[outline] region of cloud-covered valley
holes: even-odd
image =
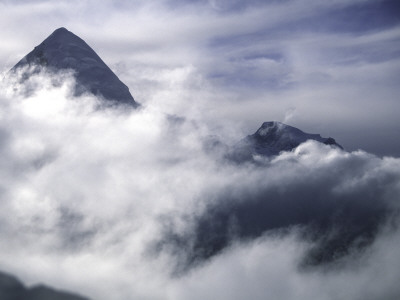
[[[236,125],[227,123],[223,128],[203,119],[201,109],[185,118],[164,113],[156,102],[136,110],[119,107],[100,108],[98,99],[90,95],[73,96],[72,88],[74,80],[70,73],[54,75],[37,74],[22,85],[15,80],[3,79],[1,91],[1,177],[0,194],[2,203],[1,226],[0,267],[16,274],[28,283],[47,282],[55,287],[77,291],[94,299],[202,299],[216,297],[220,299],[339,299],[396,299],[400,294],[396,281],[399,276],[399,245],[398,214],[400,190],[400,159],[392,157],[378,157],[363,151],[350,152],[309,140],[291,152],[285,152],[273,158],[258,158],[258,163],[237,163],[222,158],[218,151],[208,151],[205,142],[211,136],[217,136],[228,145],[243,138],[242,133],[233,131]]]

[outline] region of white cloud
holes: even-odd
[[[398,296],[399,292],[391,277],[377,278],[375,284],[362,289],[364,283],[373,278],[375,272],[387,272],[396,275],[398,254],[390,244],[398,242],[398,230],[380,235],[366,253],[355,252],[357,267],[345,257],[341,268],[323,273],[317,267],[306,272],[298,268],[298,263],[310,245],[294,232],[286,236],[267,235],[246,244],[236,243],[204,264],[177,278],[171,276],[178,257],[162,251],[159,256],[148,255],[153,242],[162,239],[166,224],[181,234],[191,234],[195,221],[209,206],[225,200],[215,196],[230,190],[239,194],[257,193],[257,189],[278,190],[283,196],[293,190],[307,189],[312,193],[318,187],[343,196],[374,193],[377,202],[392,211],[398,207],[400,161],[395,158],[380,158],[364,152],[348,153],[311,142],[302,145],[295,152],[283,154],[262,168],[249,165],[239,166],[223,163],[203,151],[202,140],[209,134],[233,135],[230,126],[223,128],[205,122],[203,113],[191,113],[192,120],[179,125],[170,122],[155,100],[141,111],[96,110],[96,99],[89,96],[72,99],[69,92],[72,78],[60,87],[52,87],[44,76],[38,75],[35,80],[37,89],[30,97],[1,92],[2,117],[0,122],[1,150],[1,239],[5,241],[0,248],[0,268],[13,272],[29,283],[45,282],[55,287],[77,291],[97,299],[178,299],[197,298],[241,299],[246,295],[254,300],[269,297],[293,299],[304,298],[334,299],[334,292],[346,298],[360,299],[367,295]],[[173,107],[181,107],[181,93],[179,89],[163,96]],[[358,207],[357,197],[348,199]],[[9,82],[3,82],[3,87],[9,87]],[[349,287],[350,277],[355,282]],[[236,132],[237,139],[243,136]]]
[[[0,212],[0,268],[13,272],[29,283],[41,282],[89,295],[95,299],[258,299],[357,299],[398,299],[399,231],[384,228],[366,252],[343,258],[338,268],[302,270],[297,265],[310,245],[300,238],[296,230],[285,236],[266,235],[245,244],[235,243],[207,262],[178,278],[170,277],[178,258],[165,251],[155,258],[147,253],[153,242],[161,238],[167,224],[180,234],[193,233],[196,219],[227,190],[245,192],[261,186],[268,192],[272,189],[284,195],[300,186],[310,193],[316,191],[315,182],[337,195],[345,195],[357,207],[365,207],[348,195],[367,195],[391,211],[398,208],[399,158],[380,158],[362,151],[346,153],[313,143],[306,143],[295,152],[281,155],[264,168],[223,164],[203,151],[202,139],[211,134],[218,134],[226,143],[232,143],[256,130],[263,121],[283,119],[304,130],[332,136],[347,149],[363,148],[382,154],[398,155],[398,115],[398,26],[353,32],[319,28],[319,16],[337,9],[346,8],[355,1],[340,1],[331,2],[309,1],[292,1],[230,6],[224,1],[199,1],[178,5],[170,1],[131,1],[127,3],[111,1],[69,1],[1,2],[0,64],[6,71],[57,27],[64,26],[87,41],[131,89],[136,100],[144,104],[144,109],[133,113],[122,112],[117,109],[104,111],[94,109],[98,100],[90,96],[72,98],[69,91],[73,80],[64,73],[61,87],[53,88],[52,81],[41,75],[32,79],[29,86],[37,90],[27,98],[13,92],[9,82],[3,81],[0,93],[0,197],[2,204]],[[177,126],[168,120],[165,113],[186,117],[189,121]]]

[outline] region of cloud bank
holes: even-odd
[[[0,195],[2,203],[0,235],[3,242],[0,247],[0,268],[16,274],[29,284],[41,282],[99,299],[200,299],[216,297],[220,299],[308,299],[312,298],[325,299],[397,299],[400,294],[396,279],[399,275],[399,244],[398,215],[400,188],[400,159],[388,157],[382,158],[362,151],[348,152],[313,142],[306,142],[292,152],[284,153],[272,159],[259,159],[259,164],[234,164],[203,148],[208,137],[217,135],[228,144],[243,137],[228,120],[225,128],[207,121],[200,104],[184,119],[169,115],[155,102],[137,111],[114,108],[98,109],[98,99],[88,95],[73,97],[73,77],[69,74],[39,74],[28,80],[30,94],[16,81],[3,80],[1,91],[0,141],[2,146]],[[180,91],[176,90],[169,95],[170,105],[179,107]]]

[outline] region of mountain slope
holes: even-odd
[[[88,298],[81,297],[67,292],[59,291],[52,289],[42,285],[35,286],[31,288],[27,288],[16,278],[8,274],[0,272],[0,299],[3,300],[88,300]]]
[[[63,27],[56,30],[39,45],[16,64],[11,70],[15,72],[24,67],[31,67],[31,71],[38,72],[41,67],[45,67],[49,70],[54,72],[66,70],[71,70],[75,73],[76,80],[75,95],[80,95],[85,92],[89,92],[112,102],[128,104],[137,107],[139,106],[130,93],[128,88],[112,71],[86,42]],[[29,70],[25,70],[24,77],[30,76]]]

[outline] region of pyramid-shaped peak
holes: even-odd
[[[57,29],[52,33],[55,34],[69,33],[71,31],[68,31],[65,27],[61,27]]]
[[[76,83],[75,94],[80,95],[83,93],[88,92],[101,97],[106,100],[138,106],[129,91],[129,88],[123,83],[119,79],[90,46],[82,39],[64,27],[61,27],[57,29],[32,51],[14,66],[12,70],[27,66],[35,66],[44,67],[51,71],[57,72],[64,70],[72,70],[75,75]]]
[[[57,29],[42,42],[38,47],[48,49],[55,48],[58,50],[69,51],[68,46],[79,47],[87,51],[92,52],[91,55],[95,53],[87,43],[82,39],[64,27],[61,27]],[[88,55],[88,53],[85,54]],[[65,53],[68,54],[70,53]]]
[[[68,30],[64,27],[61,27],[57,29],[46,39],[63,38],[65,38],[69,36],[72,37],[79,38],[79,37],[75,35],[75,34]]]

